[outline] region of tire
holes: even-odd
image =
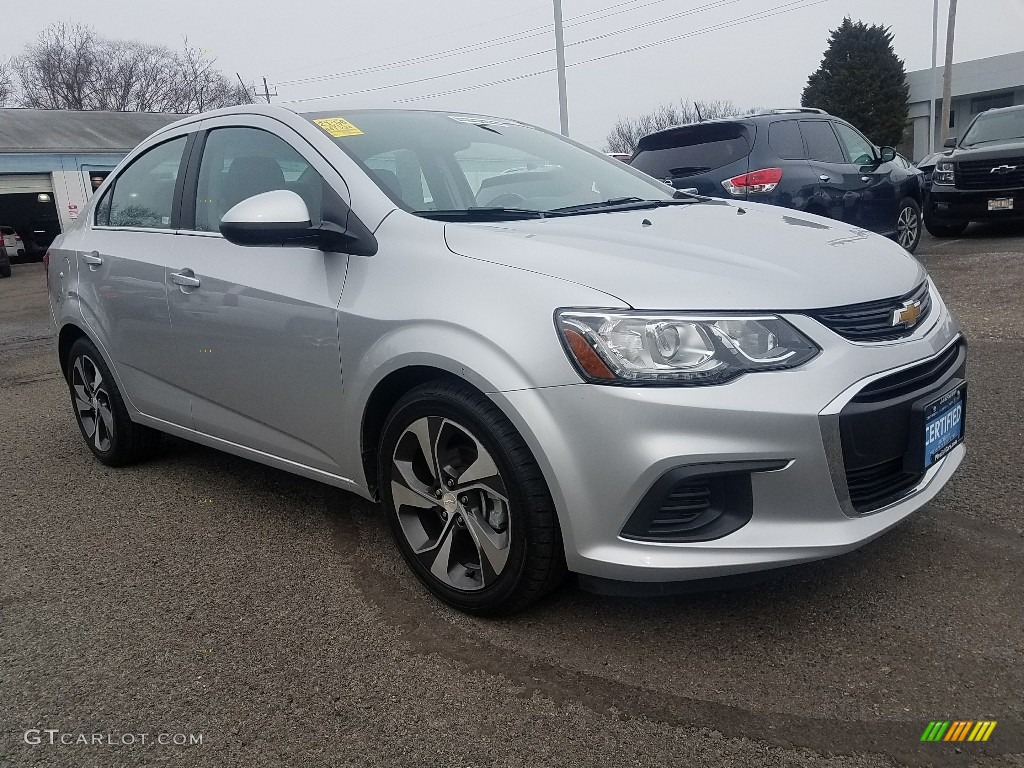
[[[152,455],[159,442],[160,432],[131,421],[121,395],[105,361],[91,341],[81,337],[72,344],[67,359],[66,377],[73,408],[79,428],[91,451],[103,463],[110,466],[123,466],[138,462]]]
[[[0,278],[7,278],[11,277],[12,273],[12,269],[10,263],[0,266]]]
[[[465,612],[481,615],[505,615],[519,611],[551,592],[563,581],[566,569],[562,539],[551,496],[535,459],[514,426],[487,397],[461,383],[437,381],[417,386],[398,401],[384,425],[379,451],[378,488],[396,543],[413,572],[434,595]]]
[[[910,253],[914,253],[920,241],[922,224],[921,206],[912,198],[907,197],[900,202],[897,208],[897,216],[895,240]]]
[[[926,228],[931,235],[937,238],[944,238],[957,237],[963,234],[967,227],[969,222],[954,222],[950,223],[944,222],[937,222],[929,217],[925,217],[924,223]]]

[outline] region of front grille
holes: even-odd
[[[955,171],[955,183],[957,188],[964,189],[989,189],[993,190],[1017,188],[1024,187],[1024,157],[991,160],[963,161],[956,164]],[[1003,166],[1009,166],[1014,169],[1007,172],[993,172],[993,168],[999,168]]]
[[[966,345],[962,342],[952,346],[942,354],[932,360],[877,380],[864,388],[853,398],[852,403],[873,403],[900,398],[908,394],[924,390],[938,383],[961,358],[966,356]]]
[[[912,291],[900,297],[812,311],[807,314],[838,334],[852,341],[865,342],[876,342],[899,339],[910,335],[928,316],[932,305],[928,282],[926,281]],[[920,314],[915,324],[909,327],[902,325],[893,325],[894,312],[904,307],[906,302],[920,301]]]
[[[711,508],[711,490],[707,482],[681,483],[675,486],[662,502],[658,511],[650,522],[648,532],[651,537],[658,538],[672,536],[689,531],[700,517]]]
[[[900,498],[918,484],[925,473],[909,473],[904,470],[904,459],[900,457],[875,465],[847,471],[846,476],[851,503],[858,512],[872,511]]]
[[[925,472],[915,470],[915,452],[923,436],[912,429],[912,410],[915,403],[931,398],[944,390],[956,379],[964,379],[966,375],[967,346],[961,340],[936,357],[909,368],[881,378],[864,387],[842,410],[839,421],[845,476],[851,504],[858,514],[867,514],[899,499],[921,482]]]

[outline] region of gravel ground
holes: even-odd
[[[903,525],[852,555],[788,570],[755,587],[683,597],[640,600],[591,596],[571,584],[531,612],[503,621],[479,620],[451,611],[428,596],[404,567],[376,507],[342,491],[170,438],[156,460],[116,471],[97,464],[80,439],[55,362],[41,264],[15,265],[13,279],[0,281],[0,439],[5,446],[0,492],[0,768],[28,766],[628,766],[1024,766],[1024,492],[1021,372],[1024,368],[1024,237],[1017,231],[977,228],[958,240],[923,239],[919,255],[965,326],[971,344],[968,460],[944,493]],[[985,744],[923,745],[917,740],[929,719],[995,719],[1000,723]],[[71,741],[101,733],[104,744],[50,744],[46,728]],[[160,734],[196,739],[202,744],[161,745]],[[28,729],[40,729],[41,745],[25,744]]]

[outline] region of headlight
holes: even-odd
[[[820,351],[817,346],[788,323],[775,315],[698,316],[687,314],[626,313],[577,310],[562,310],[556,313],[556,323],[570,359],[587,380],[597,383],[622,384],[667,384],[687,386],[720,384],[747,372],[793,368],[810,360]]]
[[[933,184],[946,185],[954,185],[954,164],[951,162],[940,162],[934,167],[932,179]]]

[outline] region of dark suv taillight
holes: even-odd
[[[748,193],[764,193],[771,192],[781,180],[783,173],[782,168],[765,168],[736,176],[722,182],[722,186],[731,194],[735,196],[742,196]]]

